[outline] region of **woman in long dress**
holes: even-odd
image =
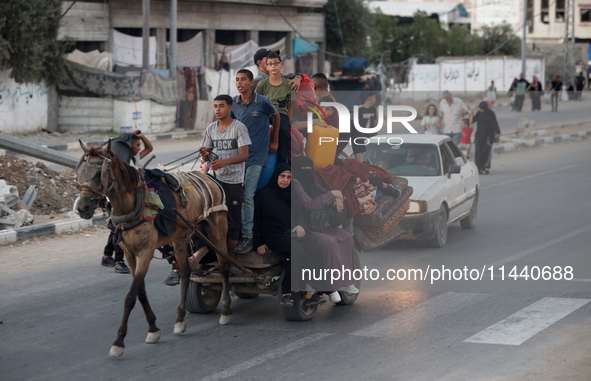
[[[337,190],[329,191],[319,186],[315,181],[312,160],[306,157],[298,157],[291,160],[294,173],[293,185],[294,189],[292,214],[300,221],[306,230],[311,230],[311,212],[323,209],[334,204],[338,211],[342,211],[344,204],[342,192]],[[359,291],[353,284],[354,258],[355,254],[354,243],[351,234],[341,228],[331,227],[326,232],[312,231],[311,234],[319,244],[326,269],[337,269],[345,275],[323,286],[322,291],[342,291],[350,293],[358,293]],[[337,296],[332,294],[331,302]]]
[[[483,101],[479,105],[478,111],[473,118],[473,122],[478,124],[475,135],[475,163],[477,166],[480,174],[484,174],[487,169],[486,168],[491,150],[496,134],[500,135],[500,129],[495,114],[488,108],[488,103]]]

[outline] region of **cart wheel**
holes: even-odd
[[[187,294],[186,303],[186,310],[192,313],[205,314],[213,312],[217,307],[221,299],[222,291],[213,289],[210,287],[205,287],[199,283],[190,283]]]
[[[239,298],[244,299],[254,299],[258,297],[260,295],[255,293],[236,292],[235,291],[235,295]]]
[[[297,292],[292,294],[292,299],[295,301],[292,307],[287,306],[279,305],[281,312],[286,320],[291,321],[306,321],[312,319],[317,310],[318,305],[308,306],[304,305],[306,292]],[[278,292],[278,301],[280,301],[282,296],[281,292]]]
[[[341,302],[335,303],[338,305],[350,305],[354,303],[358,297],[360,293],[353,294],[345,292],[339,291],[339,294],[341,298]],[[360,259],[357,250],[355,250],[354,263],[355,269],[361,269]],[[360,289],[361,279],[354,281],[354,286],[358,289]]]

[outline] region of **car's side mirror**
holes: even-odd
[[[461,171],[461,166],[457,165],[450,165],[449,168],[448,174],[448,178],[452,177],[451,176],[451,174],[459,174]]]

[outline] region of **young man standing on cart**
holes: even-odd
[[[252,87],[254,83],[252,72],[243,68],[236,73],[236,86],[240,95],[234,97],[232,111],[236,119],[246,126],[252,144],[248,146],[248,159],[245,164],[244,195],[241,212],[242,224],[240,241],[234,252],[238,254],[245,254],[253,249],[254,196],[263,167],[266,166],[268,153],[277,153],[278,141],[278,134],[274,134],[272,140],[270,139],[269,118],[273,117],[273,128],[276,132],[280,127],[280,116],[268,97],[253,92]]]
[[[226,196],[226,204],[228,208],[228,230],[227,237],[229,254],[235,259],[234,250],[240,238],[242,220],[241,213],[244,191],[245,163],[248,159],[251,142],[247,127],[239,121],[231,118],[231,114],[233,102],[229,95],[218,95],[214,100],[214,108],[217,121],[210,124],[207,128],[200,152],[202,156],[202,162],[209,162],[209,174],[221,184]]]

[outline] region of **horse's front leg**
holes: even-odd
[[[130,255],[128,249],[122,245],[129,263],[132,264],[133,281],[124,302],[124,312],[122,321],[118,331],[117,339],[113,343],[109,353],[110,355],[115,357],[122,356],[124,352],[124,339],[127,333],[129,316],[135,305],[136,299],[140,300],[149,325],[149,332],[145,342],[154,343],[158,341],[160,337],[160,332],[155,323],[156,318],[149,304],[145,288],[145,277],[147,273],[152,253],[148,253],[140,252],[134,256]],[[133,256],[134,260],[130,261]]]
[[[179,268],[179,272],[181,280],[180,287],[180,300],[177,309],[177,318],[174,327],[173,334],[179,334],[184,333],[186,329],[186,322],[185,318],[186,314],[186,301],[190,278],[190,269],[188,259],[188,253],[189,247],[184,238],[174,242],[175,252],[175,258]]]

